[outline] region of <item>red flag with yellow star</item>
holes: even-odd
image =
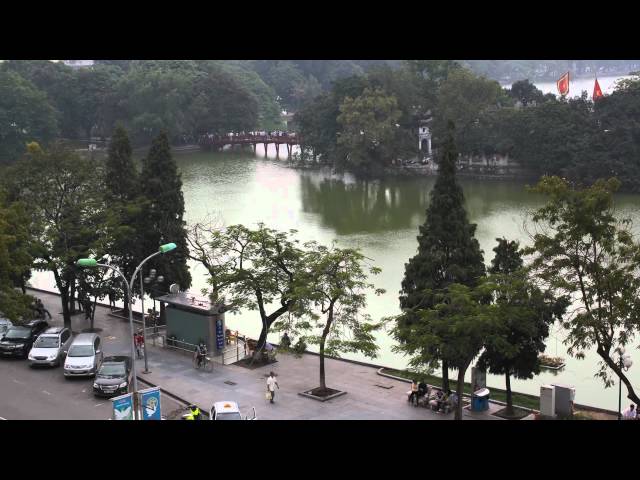
[[[593,93],[593,97],[592,95],[593,101],[594,101],[599,98],[603,97],[603,94],[597,79],[596,77]]]

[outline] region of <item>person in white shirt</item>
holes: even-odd
[[[636,417],[636,413],[635,406],[636,405],[632,404],[628,408],[623,411],[623,418],[626,419],[635,419]]]
[[[274,372],[270,372],[270,375],[267,380],[267,388],[271,395],[270,399],[270,403],[274,403],[275,390],[276,386],[279,390],[279,386],[276,378]]]

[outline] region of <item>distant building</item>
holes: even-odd
[[[95,62],[94,60],[63,60],[63,63],[68,66],[72,68],[78,69],[81,68],[90,68],[94,66]]]
[[[291,131],[295,131],[296,126],[294,121],[295,113],[292,113],[284,111],[281,114],[281,118],[283,122],[285,125],[285,130],[291,132]]]
[[[424,158],[429,158],[432,154],[431,142],[432,136],[428,125],[429,121],[428,120],[424,120],[420,122],[418,134],[419,140],[419,150],[421,151]]]

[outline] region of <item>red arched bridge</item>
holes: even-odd
[[[238,145],[251,145],[255,153],[257,144],[263,144],[265,153],[264,156],[267,157],[267,148],[269,144],[274,144],[276,148],[277,157],[279,157],[280,146],[285,145],[287,149],[287,157],[291,158],[294,145],[300,145],[302,141],[300,136],[292,132],[256,132],[247,134],[231,134],[221,135],[209,134],[201,136],[199,142],[200,146],[206,149],[222,150],[227,145],[233,146]]]

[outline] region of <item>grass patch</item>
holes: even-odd
[[[419,381],[423,381],[428,384],[438,386],[442,385],[442,378],[434,375],[413,373],[408,371],[384,368],[381,372],[410,380],[416,379]],[[538,410],[540,403],[539,397],[537,396],[516,392],[512,392],[512,397],[514,406],[518,406],[526,408]],[[491,392],[490,399],[506,402],[506,390],[489,387]],[[471,384],[465,381],[464,386],[464,393],[471,394]],[[454,390],[457,383],[456,379],[450,379],[450,383]]]

